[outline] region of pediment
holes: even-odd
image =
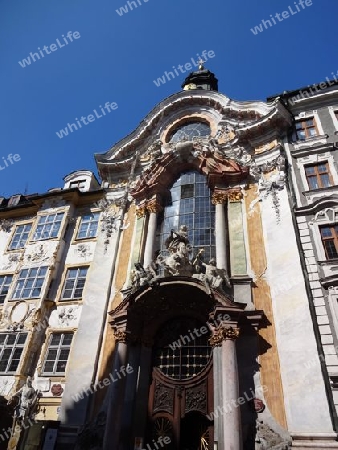
[[[271,134],[271,129],[276,128],[280,131],[288,127],[291,123],[290,115],[277,98],[273,103],[258,102],[245,102],[235,101],[217,92],[211,91],[195,92],[183,91],[169,97],[154,108],[134,131],[116,144],[103,154],[96,154],[95,156],[101,177],[111,183],[115,183],[128,177],[132,169],[137,173],[144,171],[153,161],[153,151],[160,151],[163,156],[171,151],[168,139],[170,127],[175,126],[182,120],[186,120],[187,117],[196,118],[203,117],[212,124],[211,138],[219,137],[218,142],[223,145],[230,144],[234,146],[248,146],[248,142],[252,140],[264,142],[264,134]],[[226,129],[226,134],[221,134]]]

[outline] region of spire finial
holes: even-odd
[[[204,70],[204,65],[203,65],[205,62],[201,57],[198,62],[199,66],[199,70]]]

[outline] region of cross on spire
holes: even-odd
[[[199,66],[199,70],[204,70],[204,66],[203,65],[205,62],[201,57],[198,62]]]

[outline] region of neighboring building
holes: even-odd
[[[301,91],[288,92],[261,102],[237,102],[218,92],[216,77],[202,66],[183,82],[183,90],[159,103],[134,131],[104,154],[95,155],[102,186],[89,171],[79,171],[66,176],[64,189],[54,189],[42,195],[16,195],[0,201],[0,449],[50,449],[189,450],[320,449],[337,448],[338,330],[338,176],[335,156],[338,102],[338,90],[334,84],[308,97]],[[17,407],[5,404],[24,385]],[[12,437],[5,436],[15,407],[16,413]],[[28,376],[34,378],[32,390]]]

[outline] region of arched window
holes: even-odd
[[[156,346],[154,361],[154,367],[158,368],[163,374],[172,379],[182,381],[193,378],[202,372],[206,367],[211,357],[212,349],[208,341],[210,333],[208,328],[192,318],[184,317],[180,317],[169,321],[163,326],[155,340]]]
[[[170,191],[171,195],[171,201],[169,205],[165,207],[159,231],[159,244],[161,251],[165,250],[165,241],[168,237],[172,229],[177,229],[182,225],[188,226],[188,237],[195,253],[202,248],[204,249],[204,260],[206,261],[215,256],[215,238],[214,234],[215,208],[210,199],[210,191],[206,182],[206,177],[196,172],[192,171],[181,175],[173,185]]]
[[[171,134],[169,142],[172,143],[176,143],[182,141],[190,141],[197,137],[205,137],[210,135],[211,131],[209,125],[203,122],[192,122],[181,126],[177,129]]]

